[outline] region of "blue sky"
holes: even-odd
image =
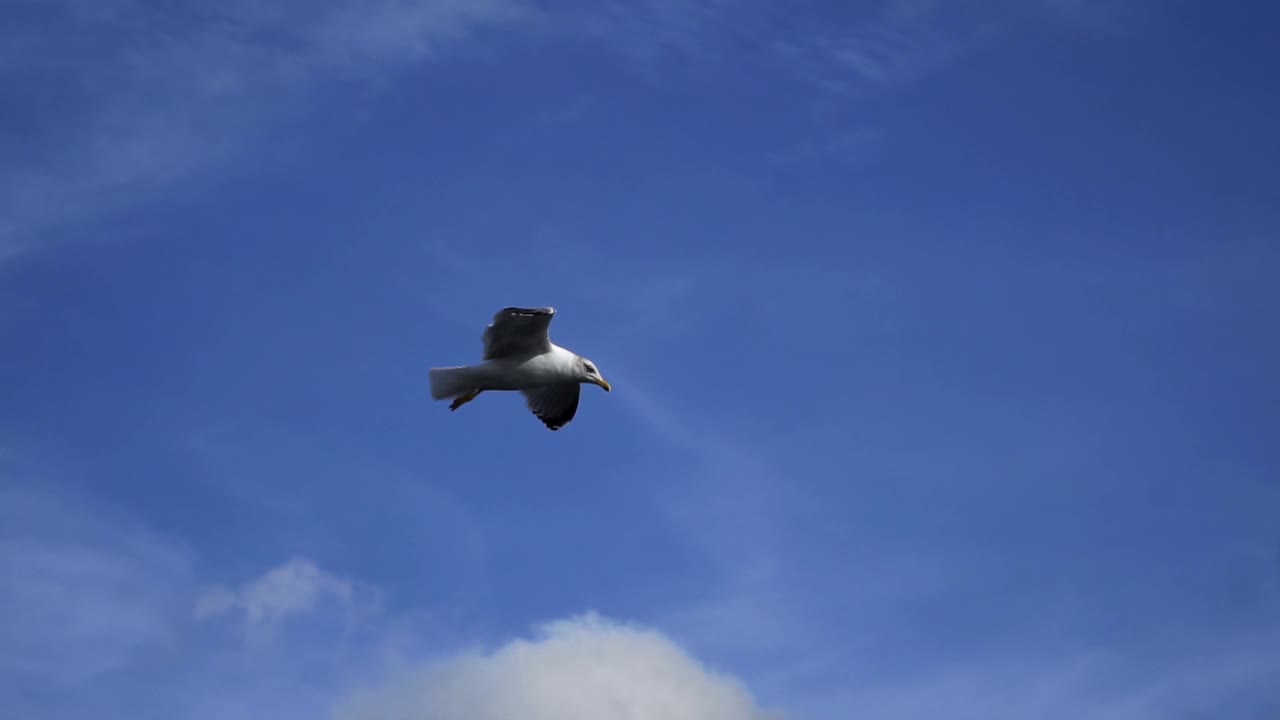
[[[0,15],[0,677],[2,714],[22,718],[654,718],[1274,718],[1280,711],[1280,340],[1278,177],[1280,110],[1272,36],[1280,11],[1260,3],[891,0],[876,2],[393,0],[218,4],[18,0]],[[596,360],[615,391],[587,387],[575,422],[551,434],[511,395],[485,395],[455,414],[428,398],[427,368],[478,360],[482,327],[504,305],[556,306],[553,339]]]

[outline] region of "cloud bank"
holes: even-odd
[[[363,691],[342,705],[335,715],[341,720],[373,720],[377,718],[401,718],[405,720],[602,720],[756,720],[777,717],[761,709],[741,682],[706,667],[658,631],[618,624],[591,614],[544,625],[532,639],[517,639],[488,654],[467,654],[408,673],[381,687]]]

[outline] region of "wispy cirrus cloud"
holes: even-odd
[[[158,13],[153,6],[122,0],[94,4],[57,0],[50,3],[19,3],[0,30],[0,56],[7,61],[0,96],[20,112],[10,115],[0,148],[13,159],[0,174],[0,258],[33,249],[41,235],[90,214],[130,204],[197,173],[221,167],[275,119],[297,107],[315,88],[334,81],[377,79],[403,65],[436,57],[480,29],[521,22],[527,6],[514,0],[406,0],[291,2],[267,6],[235,1],[210,8],[197,3],[180,3]]]
[[[974,13],[965,8],[936,2],[899,2],[887,2],[877,9],[847,19],[842,23],[819,23],[807,16],[793,23],[796,30],[778,38],[773,45],[774,51],[791,63],[802,76],[817,86],[860,96],[911,83],[935,71],[985,38],[991,29],[991,17],[983,13]]]
[[[13,709],[29,692],[65,692],[104,673],[126,667],[140,656],[177,638],[182,624],[182,606],[190,600],[193,561],[187,548],[76,492],[38,483],[28,478],[0,477],[0,704]]]
[[[1176,2],[1155,2],[1151,0],[1038,0],[1032,5],[1050,20],[1064,25],[1072,29],[1095,34],[1110,34],[1127,31],[1140,26],[1177,4]]]
[[[81,218],[142,201],[156,193],[182,191],[184,181],[229,169],[253,141],[268,136],[275,123],[306,104],[315,91],[343,81],[380,83],[402,69],[466,48],[490,29],[519,29],[539,36],[595,39],[603,51],[624,53],[645,73],[691,62],[708,67],[757,67],[842,96],[868,96],[917,81],[1014,23],[1009,7],[924,0],[891,0],[840,7],[804,2],[654,0],[573,6],[514,0],[323,0],[311,4],[295,0],[266,7],[241,0],[212,7],[180,2],[159,13],[144,3],[116,0],[95,4],[56,0],[48,3],[20,2],[0,30],[0,53],[5,69],[0,97],[12,111],[0,126],[0,150],[8,157],[0,181],[0,257],[12,257],[39,246],[40,239]],[[1115,14],[1110,3],[1042,0],[1041,12],[1078,24]],[[850,135],[844,127],[835,129],[833,144]],[[754,75],[734,72],[743,82]]]
[[[851,685],[799,701],[795,711],[814,718],[839,718],[855,707],[865,716],[885,720],[926,720],[939,717],[974,720],[996,716],[1031,717],[1058,720],[1086,717],[1108,720],[1187,720],[1211,716],[1250,718],[1269,717],[1279,706],[1269,690],[1280,676],[1274,633],[1241,638],[1231,645],[1198,642],[1177,633],[1181,640],[1194,642],[1197,652],[1176,658],[1159,658],[1115,652],[1043,653],[1021,657],[970,657],[938,671],[921,672],[872,684]]]
[[[684,0],[649,0],[645,2],[614,2],[600,5],[595,12],[569,18],[564,27],[574,33],[601,39],[646,66],[666,67],[670,61],[774,66],[819,88],[859,94],[911,81],[939,66],[974,41],[976,32],[990,22],[991,15],[961,4],[924,0],[895,0],[834,6],[805,2],[766,3],[743,0],[721,0],[701,3]]]

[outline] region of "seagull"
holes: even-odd
[[[453,399],[449,409],[453,412],[486,390],[520,391],[525,397],[528,409],[552,431],[558,430],[572,420],[578,408],[581,383],[595,384],[610,393],[612,387],[602,376],[593,362],[551,342],[549,335],[549,326],[556,312],[553,307],[529,308],[507,307],[497,312],[483,334],[483,362],[471,365],[429,369],[431,395],[434,400]]]

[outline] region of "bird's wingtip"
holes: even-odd
[[[509,306],[502,309],[498,314],[501,315],[553,315],[557,312],[554,307],[525,307]]]

